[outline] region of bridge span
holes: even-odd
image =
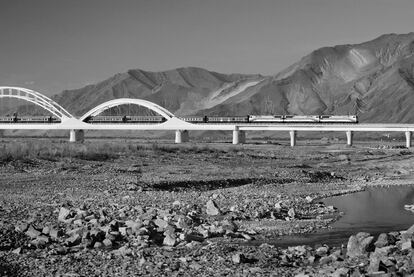
[[[231,131],[233,134],[233,144],[245,143],[245,133],[248,131],[285,131],[290,133],[290,145],[295,147],[296,143],[297,132],[322,131],[334,131],[345,132],[347,139],[347,145],[353,145],[353,132],[404,132],[406,139],[406,146],[411,148],[411,139],[414,128],[414,124],[371,124],[367,123],[353,124],[342,124],[286,123],[215,123],[195,124],[184,121],[177,117],[166,109],[154,103],[145,100],[124,98],[112,100],[103,103],[92,109],[80,118],[76,118],[53,100],[35,91],[23,88],[15,87],[0,87],[0,98],[15,98],[27,101],[41,107],[55,116],[59,119],[59,123],[0,123],[0,129],[7,130],[70,130],[70,142],[83,141],[85,130],[168,130],[175,131],[175,143],[187,142],[189,139],[189,131],[197,131],[216,130]],[[119,123],[92,124],[86,121],[91,116],[95,116],[110,108],[125,104],[132,104],[144,107],[162,116],[166,121],[154,124],[136,123],[123,124]]]

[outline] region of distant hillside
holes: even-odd
[[[75,115],[80,116],[93,107],[108,100],[123,97],[141,98],[160,104],[177,115],[203,114],[218,115],[277,114],[358,114],[362,122],[414,122],[414,33],[401,35],[391,34],[381,36],[371,41],[359,44],[325,47],[314,51],[286,69],[274,76],[231,74],[222,74],[195,67],[180,68],[162,72],[150,72],[137,69],[118,74],[99,83],[74,90],[67,90],[53,98]]]
[[[199,110],[212,107],[223,102],[240,90],[244,90],[247,86],[254,85],[265,78],[260,75],[224,74],[208,71],[204,69],[192,67],[187,67],[161,72],[150,72],[137,69],[118,74],[106,80],[94,85],[90,85],[76,90],[64,91],[60,94],[54,97],[55,100],[74,114],[79,116],[83,114],[99,104],[112,99],[123,97],[145,99],[157,103],[178,115],[196,114]]]

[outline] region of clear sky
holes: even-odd
[[[196,66],[223,73],[248,73],[275,74],[298,60],[303,56],[320,47],[341,44],[365,42],[385,33],[406,33],[414,31],[414,0],[0,0],[0,85],[17,85],[34,89],[49,95],[58,93],[65,89],[72,89],[103,80],[119,72],[124,72],[131,68],[158,71],[187,66]]]

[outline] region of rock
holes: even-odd
[[[391,244],[396,242],[394,241],[392,241],[392,237],[385,233],[381,233],[378,237],[377,241],[373,244],[378,248],[379,248],[387,246],[391,243]]]
[[[351,236],[349,239],[347,246],[347,256],[351,258],[366,255],[368,252],[373,250],[374,244],[373,246],[373,241],[374,237],[369,235],[368,233],[361,232],[356,235]]]
[[[166,231],[165,233],[164,231],[165,238],[164,236],[163,244],[167,246],[175,246],[177,242],[175,233],[170,231]]]
[[[344,268],[338,268],[332,275],[332,277],[347,277],[349,272],[349,270],[350,269],[342,267]]]
[[[41,232],[37,230],[31,225],[30,226],[26,232],[24,233],[28,236],[33,239],[34,239],[41,235]]]
[[[35,239],[30,242],[30,244],[36,247],[37,248],[44,248],[49,241],[49,238],[47,236],[41,235],[39,236]]]
[[[161,230],[159,231],[163,231],[168,225],[168,222],[162,219],[158,218],[154,220],[154,224]]]
[[[329,249],[327,248],[329,247],[323,246],[321,247],[320,247],[315,250],[315,254],[321,257],[324,256],[326,256],[328,252]]]
[[[72,235],[72,236],[65,240],[65,244],[70,247],[75,246],[80,244],[82,239],[80,235],[75,233],[75,234]]]
[[[288,216],[291,218],[295,218],[296,214],[294,208],[290,208],[288,211]]]
[[[213,216],[220,215],[221,213],[220,209],[218,208],[216,204],[213,200],[209,200],[206,204],[206,213]]]
[[[408,230],[407,228],[406,233],[413,234],[414,234],[414,225],[412,225]]]
[[[59,212],[58,219],[59,222],[66,222],[67,217],[70,215],[70,210],[67,209],[63,207],[62,206]]]
[[[22,249],[23,248],[19,247],[15,249],[11,252],[18,255],[21,254]]]
[[[45,226],[44,228],[43,226],[42,232],[43,234],[48,235],[49,235],[50,231],[50,227],[49,226]]]
[[[19,232],[26,232],[28,230],[29,226],[30,225],[24,222],[23,222],[21,223],[20,223],[16,225],[15,226],[15,230]]]
[[[334,261],[333,257],[331,256],[323,256],[322,258],[321,256],[319,263],[322,265],[330,263]]]
[[[235,253],[237,254],[232,255],[232,262],[235,264],[239,264],[243,262],[245,258],[243,254],[239,253]]]
[[[410,240],[408,241],[406,241],[401,244],[401,251],[407,251],[412,249],[412,241]]]
[[[112,247],[113,244],[111,240],[107,239],[104,239],[102,242],[105,247]]]

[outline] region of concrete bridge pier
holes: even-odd
[[[297,132],[295,130],[291,130],[290,132],[289,130],[290,138],[290,146],[292,147],[296,145],[296,138]]]
[[[353,142],[353,132],[349,130],[347,132],[346,130],[347,144],[348,146],[352,146]]]
[[[175,139],[175,143],[184,143],[189,141],[189,134],[188,130],[176,130]]]
[[[407,131],[405,132],[406,142],[406,147],[409,148],[411,147],[411,131]]]
[[[232,143],[236,145],[245,143],[246,139],[245,131],[242,131],[238,129],[240,128],[236,126],[234,130],[233,131],[233,139]]]
[[[84,130],[70,130],[70,135],[69,142],[83,142],[84,140]]]

